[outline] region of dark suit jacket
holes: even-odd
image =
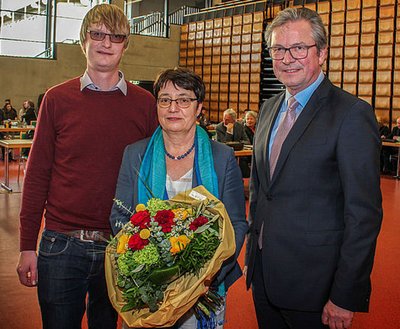
[[[371,107],[365,102],[336,87],[325,77],[299,116],[283,145],[273,177],[269,178],[268,146],[271,130],[284,97],[284,93],[267,100],[262,107],[255,136],[252,173],[250,185],[250,209],[249,220],[250,228],[246,253],[246,262],[248,266],[247,287],[251,285],[258,240],[262,223],[264,223],[262,251],[263,269],[266,292],[272,303],[283,308],[304,311],[321,311],[328,299],[340,307],[354,311],[367,311],[371,289],[370,280],[377,235],[380,229],[382,214],[379,169],[380,139],[377,123]]]
[[[229,134],[226,132],[227,130],[222,121],[216,127],[217,141],[222,142],[222,143],[235,141],[236,142],[242,142],[249,145],[250,141],[245,133],[243,125],[241,123],[237,122],[234,123],[233,134]]]
[[[245,207],[244,190],[240,171],[231,148],[217,142],[211,141],[214,165],[218,180],[219,192],[219,198],[225,205],[235,232],[236,251],[234,256],[224,262],[222,269],[212,283],[217,285],[224,280],[226,289],[235,282],[243,274],[237,262],[237,258],[243,245],[245,234],[247,233],[248,227],[245,217]],[[134,209],[138,202],[137,197],[137,187],[138,179],[137,170],[139,170],[141,161],[145,152],[149,139],[145,139],[126,147],[123,158],[117,183],[116,194],[115,198],[123,201],[124,205]],[[125,223],[129,221],[129,216],[123,212],[114,204],[112,208],[110,219],[112,231],[116,234],[121,228],[120,223]],[[195,174],[193,177],[193,187],[198,186]]]
[[[395,137],[396,137],[400,136],[400,131],[399,127],[395,126],[394,128],[393,126],[392,132],[390,134],[387,138],[392,139]]]

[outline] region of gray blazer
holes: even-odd
[[[220,271],[214,280],[212,284],[217,285],[224,281],[227,289],[243,274],[237,262],[237,258],[243,245],[245,234],[247,233],[248,227],[245,217],[245,207],[244,190],[240,170],[235,159],[232,148],[226,146],[220,143],[211,141],[214,165],[218,180],[219,192],[219,199],[224,203],[231,220],[235,233],[236,250],[235,255],[225,261]],[[137,189],[138,179],[137,170],[139,170],[142,159],[149,141],[149,137],[126,147],[123,158],[117,183],[116,194],[115,198],[121,200],[128,207],[134,209],[138,202],[137,197]],[[129,221],[130,217],[114,204],[112,208],[110,219],[112,229],[114,234],[120,230],[123,224]],[[198,186],[194,172],[193,181],[193,187]]]
[[[340,307],[354,311],[367,311],[371,289],[370,281],[377,236],[379,232],[382,218],[379,166],[380,138],[374,113],[369,104],[338,88],[325,78],[313,94],[289,133],[283,145],[273,177],[269,177],[269,161],[268,148],[271,131],[284,97],[284,92],[268,100],[263,104],[255,137],[250,193],[249,234],[246,251],[246,262],[248,266],[247,283],[248,288],[253,280],[254,265],[262,222],[264,225],[261,254],[266,293],[271,302],[278,307],[302,311],[321,311],[328,299]]]

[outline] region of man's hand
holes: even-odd
[[[226,132],[230,134],[234,134],[233,133],[234,124],[232,123],[228,123],[226,126],[227,131]]]
[[[346,329],[351,327],[352,321],[354,314],[354,312],[344,309],[334,304],[329,300],[324,307],[322,314],[322,320],[323,324],[328,325],[330,329]]]
[[[248,267],[246,264],[243,268],[243,274],[246,279],[247,276]]]
[[[22,284],[28,287],[32,287],[37,285],[38,278],[37,269],[37,256],[35,251],[23,251],[20,253],[19,260],[17,266],[17,271],[21,284]]]

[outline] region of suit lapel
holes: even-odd
[[[271,185],[273,184],[283,167],[293,147],[302,135],[312,121],[313,119],[323,106],[324,100],[328,95],[331,85],[330,81],[325,77],[325,78],[320,85],[315,91],[297,119],[293,127],[290,131],[287,137],[282,146],[281,150],[273,176],[271,180]],[[268,167],[269,170],[269,164]]]
[[[285,93],[282,93],[273,104],[272,108],[268,108],[267,106],[268,100],[261,109],[262,114],[258,123],[255,136],[254,143],[258,147],[254,147],[256,154],[257,168],[266,168],[266,173],[259,175],[259,180],[267,179],[262,183],[266,184],[269,180],[269,146],[268,148],[272,128],[284,98]]]

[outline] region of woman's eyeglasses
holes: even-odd
[[[165,108],[170,107],[172,102],[175,101],[178,106],[182,108],[188,108],[191,104],[193,101],[197,101],[197,98],[193,98],[183,97],[175,99],[173,99],[166,97],[162,97],[157,99],[157,102],[159,106]]]
[[[89,34],[91,39],[95,41],[103,41],[108,34],[109,37],[111,42],[114,43],[120,43],[124,42],[127,37],[126,35],[120,34],[112,34],[96,31],[87,30],[87,31]]]

